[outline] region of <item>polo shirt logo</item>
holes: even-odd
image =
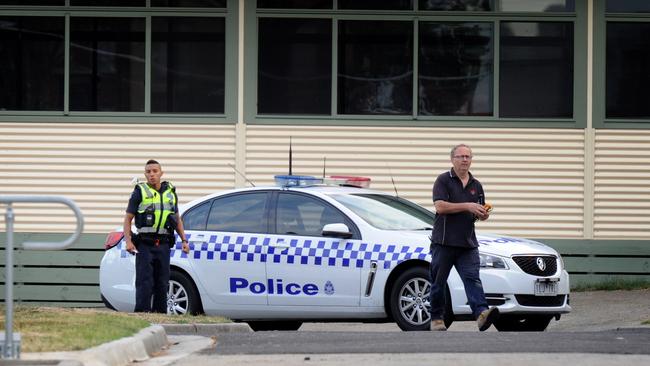
[[[471,195],[476,195],[476,190],[475,189],[471,189],[470,192]]]

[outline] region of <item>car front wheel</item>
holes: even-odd
[[[201,307],[200,298],[192,280],[186,275],[180,271],[172,270],[170,274],[167,301],[167,314],[172,315],[180,315],[187,314],[196,315],[202,313]]]
[[[535,315],[531,314],[525,315],[510,315],[502,314],[494,324],[497,330],[502,331],[544,331],[547,327],[554,316],[552,315]]]
[[[431,285],[429,271],[424,267],[414,267],[406,270],[398,277],[391,288],[390,299],[390,305],[392,314],[395,321],[400,328],[405,331],[418,331],[429,330],[431,320],[430,311],[430,293]],[[453,321],[453,314],[451,306],[451,300],[448,291],[446,291],[446,303],[444,319],[446,327],[449,327]]]

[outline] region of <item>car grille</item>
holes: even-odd
[[[519,267],[525,272],[532,275],[539,276],[550,276],[554,275],[557,271],[557,260],[555,256],[516,256],[512,258]],[[545,267],[542,271],[537,264],[537,258],[541,258],[543,260]]]
[[[514,295],[518,303],[523,306],[540,307],[555,307],[564,305],[566,295],[552,296],[545,296],[523,295]]]

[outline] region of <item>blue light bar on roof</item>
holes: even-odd
[[[312,176],[290,175],[275,175],[274,177],[276,186],[287,187],[299,187],[312,186],[318,184],[323,184],[323,178],[317,178]]]

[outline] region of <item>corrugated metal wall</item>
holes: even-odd
[[[288,170],[289,135],[293,142],[293,174],[322,175],[324,158],[326,158],[326,175],[363,175],[373,178],[372,188],[393,192],[392,177],[399,194],[431,209],[431,188],[436,176],[450,167],[449,154],[451,146],[462,142],[472,145],[475,157],[472,171],[484,184],[488,200],[495,206],[491,220],[480,224],[481,230],[528,237],[582,238],[583,234],[584,170],[584,130],[445,128],[324,127],[292,126],[253,126],[247,126],[246,149],[246,169],[248,178],[258,184],[271,184],[273,174],[286,174]]]
[[[584,197],[584,131],[580,129],[546,129],[333,127],[247,125],[241,138],[245,147],[244,174],[257,185],[271,184],[273,175],[287,173],[289,135],[293,140],[293,174],[322,175],[325,157],[327,175],[363,175],[373,178],[373,188],[393,192],[392,178],[399,194],[431,209],[431,187],[436,175],[449,168],[449,148],[463,141],[473,146],[475,157],[472,171],[484,184],[488,199],[496,207],[490,220],[479,225],[481,230],[528,237],[565,238],[583,238],[584,201],[594,199],[594,238],[648,239],[650,233],[650,131],[628,130],[596,130],[595,145],[594,197]],[[1,123],[0,128],[0,193],[5,194],[52,194],[69,196],[79,204],[86,217],[85,233],[104,233],[120,224],[134,177],[142,177],[143,163],[150,158],[158,159],[166,172],[165,177],[177,185],[181,202],[187,202],[205,194],[235,187],[235,172],[227,165],[235,162],[235,125],[173,125],[26,123]],[[16,232],[69,232],[73,227],[73,215],[65,206],[16,205]]]
[[[80,207],[85,216],[85,233],[104,233],[121,224],[127,202],[132,189],[131,181],[135,176],[143,180],[144,163],[149,159],[155,159],[162,163],[165,177],[176,185],[181,203],[197,198],[207,193],[234,187],[234,172],[227,164],[234,162],[235,135],[233,125],[188,125],[86,124],[43,123],[1,123],[0,128],[0,193],[5,194],[25,194],[64,195],[74,200]],[[74,216],[66,206],[15,204],[15,232],[69,232],[74,229]]]
[[[594,238],[650,238],[650,130],[596,130],[595,143],[595,154],[594,201]]]

